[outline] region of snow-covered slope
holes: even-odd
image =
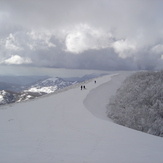
[[[125,80],[122,85],[118,90],[116,93],[116,95],[111,98],[107,107],[107,114],[115,123],[134,129],[147,133],[163,137],[163,71],[145,71],[143,72],[137,72],[131,75],[127,78]]]
[[[65,81],[64,79],[55,77],[57,78],[50,78],[43,80],[38,81],[37,84],[33,84],[33,85],[29,87],[28,86],[18,86],[19,90],[23,90],[23,91],[18,92],[12,91],[13,90],[9,87],[11,86],[12,88],[12,84],[7,84],[10,85],[6,87],[7,90],[4,90],[0,91],[0,105],[4,105],[17,102],[26,101],[30,99],[33,99],[42,95],[48,94],[60,89],[76,83],[78,82],[76,81]],[[15,90],[15,89],[16,88],[12,89]],[[21,89],[19,88],[21,87]],[[22,89],[26,89],[24,90]]]
[[[105,74],[89,74],[79,78],[64,78],[54,77],[43,79],[46,77],[42,77],[42,80],[37,80],[34,85],[33,83],[26,85],[17,85],[10,83],[0,83],[1,87],[0,92],[0,105],[4,105],[17,102],[26,101],[26,100],[33,99],[42,95],[43,95],[55,92],[55,91],[71,85],[76,83],[80,82],[104,75]],[[18,79],[29,79],[30,81],[30,77],[27,78],[23,77],[18,77]],[[5,77],[4,76],[4,80],[8,79]],[[1,76],[1,80],[3,79]],[[38,78],[39,79],[37,76],[36,79]],[[10,77],[7,78],[9,78],[10,80]],[[15,77],[14,79],[16,79]],[[12,76],[11,78],[12,79]]]
[[[117,125],[104,119],[96,117],[92,114],[93,108],[97,114],[97,110],[106,109],[101,104],[97,105],[95,102],[93,106],[89,105],[89,100],[92,104],[91,98],[98,99],[106,98],[106,96],[110,95],[116,90],[119,85],[120,80],[124,80],[122,73],[117,85],[117,77],[112,75],[105,76],[97,79],[97,83],[95,85],[93,81],[85,84],[87,89],[81,91],[79,86],[73,85],[71,89],[49,95],[30,101],[1,107],[0,114],[0,162],[5,163],[83,163],[159,163],[163,162],[162,152],[163,150],[163,143],[162,138],[150,135]],[[105,92],[98,97],[99,91],[99,86],[104,87],[111,86],[112,90],[107,93]]]
[[[42,95],[43,95],[43,93],[35,92],[37,93],[33,92],[16,92],[4,90],[0,91],[0,105],[4,105],[17,102],[26,101],[30,99],[33,99]]]
[[[36,84],[31,86],[28,90],[25,91],[27,92],[38,92],[51,93],[57,90],[70,85],[76,83],[75,81],[66,81],[61,78],[56,77],[54,78],[49,78],[45,80],[41,81]]]
[[[105,74],[97,74],[93,73],[95,74],[89,74],[85,75],[82,77],[67,78],[63,78],[55,77],[46,79],[37,83],[38,84],[33,85],[25,91],[30,92],[38,92],[51,93],[59,89],[61,89],[68,86],[76,83],[83,82],[87,80],[92,79],[97,77],[107,75]]]

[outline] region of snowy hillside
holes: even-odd
[[[21,82],[26,79],[28,79],[28,83],[30,81],[36,80],[34,85],[33,83],[25,85],[20,85],[9,83],[3,83],[3,85],[1,81],[0,92],[0,105],[4,105],[6,104],[18,102],[25,101],[39,97],[39,96],[55,92],[55,91],[71,85],[77,83],[83,82],[83,81],[87,80],[104,75],[106,74],[89,74],[82,77],[72,78],[63,78],[55,77],[47,78],[43,76],[41,77],[37,77],[36,75],[35,79],[32,75],[32,77],[18,77],[18,79],[15,77],[4,77],[4,79],[2,77],[2,75],[0,80],[2,80],[13,79],[13,81],[17,82],[20,80]]]
[[[66,87],[70,85],[74,84],[78,81],[66,81],[61,78],[50,78],[42,80],[36,82],[36,84],[32,84],[30,87],[27,85],[21,86],[23,85],[16,85],[9,83],[5,83],[1,84],[1,88],[3,88],[4,89],[0,91],[0,105],[4,105],[6,104],[18,102],[25,101],[31,99],[33,99],[42,95],[48,94],[53,92],[64,87]],[[22,90],[18,92],[15,91],[18,90]],[[20,79],[24,79],[23,77]],[[6,79],[5,77],[4,80]]]
[[[73,84],[74,84],[78,81],[66,81],[61,78],[55,77],[57,78],[49,78],[45,80],[41,81],[36,84],[31,86],[28,90],[25,90],[25,92],[38,92],[51,93],[57,90],[70,85]]]
[[[39,96],[43,95],[43,93],[35,92],[37,93],[31,92],[15,92],[6,90],[2,90],[1,92],[0,90],[0,105],[4,105],[8,104],[13,103],[24,101],[25,101],[36,98],[37,97],[41,97]]]
[[[163,137],[163,71],[158,72],[150,71],[140,72],[135,73],[127,78],[123,84],[117,92],[115,96],[110,99],[110,102],[108,106],[108,116],[115,122],[122,125],[141,131],[151,134]]]
[[[163,149],[163,143],[162,138],[127,128],[113,123],[113,122],[106,120],[104,113],[106,110],[104,103],[109,102],[107,98],[114,94],[126,76],[125,72],[120,74],[104,76],[95,80],[98,82],[96,84],[92,81],[85,83],[87,89],[83,90],[80,90],[80,85],[73,85],[61,92],[48,95],[26,102],[11,105],[1,106],[0,115],[0,162],[5,163],[157,163],[162,163],[163,161],[162,153]],[[103,112],[99,117],[95,116],[101,111]],[[94,101],[94,100],[98,100],[98,105]],[[107,87],[111,88],[109,92]]]

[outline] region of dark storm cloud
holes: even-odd
[[[1,0],[0,11],[0,64],[32,65],[37,66],[92,69],[114,70],[153,69],[159,69],[163,68],[162,62],[163,58],[163,24],[162,15],[163,1],[159,0],[96,0],[85,0],[81,1],[73,0],[21,0]]]

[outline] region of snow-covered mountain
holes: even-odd
[[[25,101],[31,99],[33,99],[40,96],[44,94],[45,93],[33,92],[16,92],[4,90],[3,90],[1,91],[0,92],[0,105],[4,105],[6,104],[18,102]]]
[[[107,75],[105,74],[97,74],[93,73],[95,74],[89,74],[82,76],[84,77],[64,78],[55,77],[53,78],[49,78],[42,81],[38,82],[35,84],[31,86],[26,90],[24,91],[27,92],[38,92],[51,93],[55,91],[64,87],[66,87],[73,84],[85,81],[91,79],[96,78],[100,76]]]
[[[61,78],[56,77],[54,78],[49,78],[45,80],[38,82],[38,83],[31,86],[26,90],[24,91],[27,92],[34,92],[47,93],[51,93],[57,90],[62,88],[73,84],[77,82],[78,81],[65,81],[65,80]]]
[[[25,101],[31,99],[33,99],[40,96],[47,94],[52,93],[57,90],[62,88],[76,83],[78,81],[66,81],[61,78],[56,78],[58,77],[54,78],[50,78],[43,80],[39,81],[35,84],[34,84],[29,87],[25,86],[21,86],[21,89],[24,91],[18,92],[12,91],[12,88],[11,91],[9,86],[9,90],[4,90],[0,91],[0,105],[4,105],[6,104],[18,102]],[[26,90],[23,90],[24,89]]]
[[[20,85],[16,84],[6,83],[1,84],[0,98],[0,105],[4,105],[6,104],[24,101],[31,99],[47,94],[55,92],[55,91],[71,85],[77,83],[97,77],[104,75],[105,74],[89,74],[79,78],[70,78],[48,77],[50,78],[43,77],[39,77],[33,78],[35,77],[29,78],[28,76],[28,80],[31,81],[32,81],[36,80],[34,84],[28,82],[28,84],[26,85]],[[17,77],[22,80],[25,78],[23,77]],[[6,77],[3,79],[6,80]],[[16,81],[15,77],[14,80],[15,81]]]
[[[97,79],[96,85],[93,81],[85,82],[87,90],[80,90],[80,83],[78,86],[73,85],[61,93],[53,94],[34,100],[13,105],[1,106],[0,113],[0,163],[163,163],[162,150],[163,152],[163,139],[160,137],[151,135],[122,126],[115,124],[109,118],[106,122],[106,117],[102,119],[101,111],[106,112],[106,105],[109,101],[109,97],[113,95],[124,78],[124,74],[118,74],[113,76],[109,75]],[[101,116],[98,118],[97,114]]]

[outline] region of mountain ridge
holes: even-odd
[[[63,88],[74,84],[83,82],[83,81],[87,80],[104,75],[105,74],[89,74],[84,76],[80,78],[76,77],[72,78],[70,78],[50,77],[45,79],[44,78],[36,81],[33,83],[25,85],[18,85],[8,84],[7,82],[7,87],[4,88],[6,89],[1,89],[0,94],[0,105],[2,105],[19,102],[24,101],[25,101],[39,97],[43,95],[55,92],[55,91]]]

